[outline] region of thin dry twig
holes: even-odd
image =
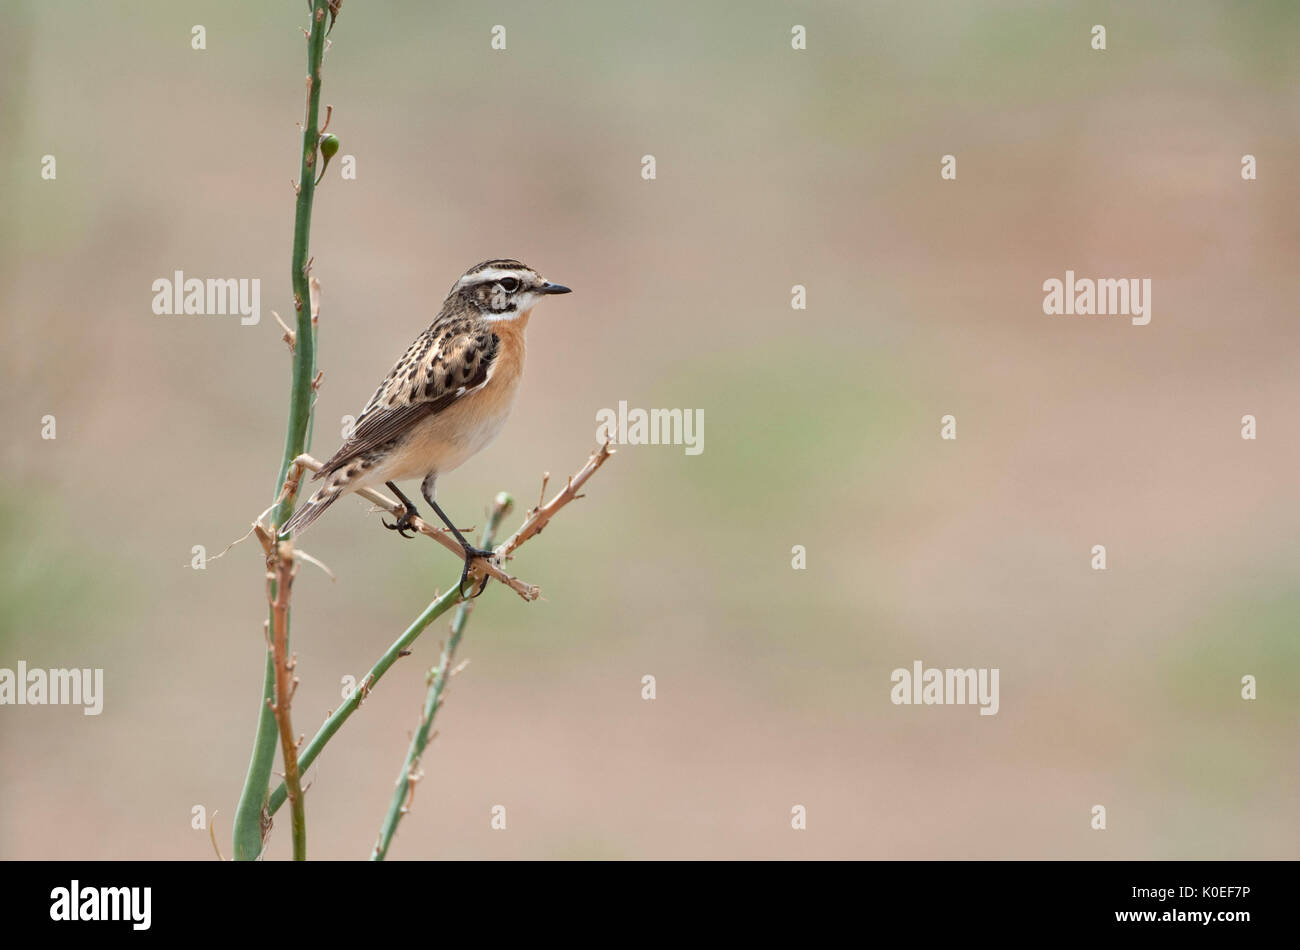
[[[508,574],[495,564],[481,559],[476,561],[471,572],[486,571],[488,575],[511,589],[526,601],[536,600],[540,594],[540,589]],[[460,544],[443,528],[430,525],[418,516],[412,516],[410,523],[412,528],[433,539],[458,556],[464,556]],[[284,492],[294,492],[304,470],[315,472],[323,468],[323,464],[308,454],[302,454],[296,460],[284,485]],[[362,489],[356,493],[390,515],[401,516],[406,509],[402,504],[382,493],[372,489]]]
[[[218,860],[224,862],[225,859],[218,844],[215,832],[215,821],[218,811],[214,810],[209,820],[209,832],[210,840],[216,854]]]
[[[484,573],[508,587],[526,601],[535,601],[540,595],[540,588],[513,576],[501,569],[500,563],[512,557],[515,551],[531,538],[540,533],[560,509],[580,497],[579,490],[594,473],[615,451],[608,440],[592,453],[579,472],[567,479],[565,487],[547,502],[541,503],[550,477],[545,473],[538,505],[530,510],[524,522],[512,536],[494,549],[494,559],[478,559],[471,566],[470,577],[481,577]],[[296,458],[282,489],[281,498],[295,496],[304,471],[318,472],[324,464],[305,452]],[[430,525],[417,515],[410,518],[411,527],[436,541],[455,554],[463,555],[460,545],[445,528]],[[391,515],[400,516],[405,512],[405,506],[381,492],[367,488],[356,493]]]
[[[287,343],[290,353],[294,353],[296,341],[296,332],[287,326],[276,311],[272,310],[272,314],[276,321],[284,331],[283,340]]]
[[[274,699],[268,701],[278,726],[284,770],[283,778],[291,808],[294,860],[304,860],[306,855],[305,830],[305,814],[298,762],[298,742],[294,739],[290,711],[291,704],[299,679],[292,675],[296,662],[288,653],[288,613],[292,586],[297,570],[291,541],[278,541],[258,523],[254,529],[266,555],[267,569],[267,590],[273,616],[271,645],[274,674]]]
[[[326,745],[362,703],[380,679],[400,657],[409,655],[408,647],[438,615],[464,601],[460,596],[437,597],[380,659],[341,707],[331,712],[316,734],[303,749],[299,767],[309,768]],[[524,523],[511,539],[495,550],[498,557],[515,550],[529,538],[537,534],[564,505],[580,496],[578,490],[614,451],[607,442],[591,455],[581,470],[566,482],[565,488],[548,503],[541,503],[529,512]],[[299,479],[304,470],[318,471],[322,464],[308,455],[301,455],[295,461],[286,480],[285,491]],[[439,541],[457,554],[461,553],[459,545],[442,532],[413,517],[420,531]],[[360,493],[388,513],[398,515],[404,509],[399,504],[377,492],[367,490]],[[540,592],[537,588],[505,575],[510,588],[528,600],[535,599]],[[271,791],[266,812],[273,815],[287,800],[286,788],[283,784]],[[482,564],[493,578],[502,573],[496,565],[480,560],[476,564]]]
[[[295,553],[298,558],[319,568],[333,581],[338,580],[333,571],[323,562],[312,556],[302,549],[297,549]]]
[[[544,505],[540,504],[532,509],[519,529],[503,543],[493,550],[499,558],[509,559],[518,548],[532,537],[540,533],[559,510],[581,496],[578,491],[603,463],[615,452],[607,440],[601,447],[592,453],[580,471],[567,480],[565,488]]]

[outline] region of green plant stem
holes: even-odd
[[[300,770],[305,772],[378,681],[431,622],[460,601],[457,588],[453,588],[435,600],[388,649],[367,675],[361,687],[351,695],[339,709],[330,714],[325,722],[299,756]],[[540,532],[558,510],[580,496],[579,490],[591,476],[615,451],[606,443],[591,455],[578,473],[566,481],[566,487],[543,506],[532,509],[519,530],[496,549],[500,553],[510,554]],[[282,782],[270,794],[266,814],[268,819],[276,813],[286,800],[288,791]],[[510,497],[501,492],[497,499]]]
[[[299,757],[300,770],[304,771],[312,764],[324,747],[358,707],[375,685],[431,623],[461,600],[454,584],[449,591],[432,601],[373,666],[363,681],[338,709],[334,711],[302,751]],[[286,786],[282,783],[271,792],[267,807],[268,815],[274,815],[287,799]]]
[[[295,218],[291,276],[296,314],[296,330],[288,422],[282,460],[274,491],[278,499],[293,460],[308,449],[313,393],[312,385],[316,370],[315,332],[312,323],[308,269],[310,228],[315,186],[322,63],[325,41],[328,0],[313,0],[308,45],[308,90]],[[268,650],[256,735],[246,779],[234,820],[233,841],[235,860],[254,860],[260,856],[270,817],[265,807],[277,736],[277,724],[270,705],[275,689],[274,661]],[[271,516],[273,526],[283,525],[296,504],[296,492],[280,499]]]
[[[414,793],[414,785],[419,779],[419,763],[428,743],[434,719],[439,708],[454,658],[474,603],[473,599],[462,602],[452,622],[450,637],[443,647],[437,668],[430,673],[429,686],[420,723],[410,743],[387,814],[384,821],[371,860],[381,861],[385,858],[400,820],[407,810]],[[513,505],[511,497],[504,491],[496,496],[494,506],[486,522],[480,546],[485,549],[492,549],[499,524]]]

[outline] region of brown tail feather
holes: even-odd
[[[319,490],[305,503],[298,509],[281,530],[282,535],[293,532],[299,535],[305,532],[310,525],[322,515],[325,511],[341,494],[341,486],[333,487],[327,485]]]
[[[353,458],[340,467],[332,469],[322,468],[316,477],[326,474],[325,484],[314,493],[307,502],[302,505],[281,530],[282,535],[292,532],[303,533],[336,500],[362,475],[375,466],[375,458],[368,455],[358,458]]]

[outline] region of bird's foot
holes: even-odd
[[[472,563],[475,559],[482,558],[492,559],[495,555],[492,551],[466,546],[463,549],[465,560],[458,589],[461,599],[473,599],[481,595],[487,584],[488,575],[485,573],[477,590],[470,597],[466,598],[464,587]]]
[[[384,526],[390,530],[396,530],[404,538],[413,538],[416,532],[414,527],[411,522],[412,518],[418,516],[418,511],[412,507],[409,506],[404,509],[402,514],[392,523],[381,521]]]

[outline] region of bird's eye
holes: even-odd
[[[504,277],[499,282],[500,286],[508,293],[512,293],[518,289],[519,285],[519,280],[513,277]]]

